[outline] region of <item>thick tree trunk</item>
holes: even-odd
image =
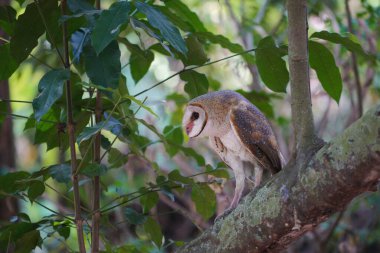
[[[233,212],[223,220],[219,220],[209,229],[183,247],[177,252],[219,252],[279,252],[306,232],[311,230],[320,223],[336,212],[343,209],[353,198],[367,191],[375,190],[380,178],[380,105],[369,111],[360,119],[344,131],[342,135],[326,145],[315,154],[304,169],[283,170],[256,192],[251,192]]]

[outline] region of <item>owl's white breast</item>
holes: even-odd
[[[227,148],[228,152],[229,152],[240,158],[240,160],[245,161],[252,161],[252,155],[248,150],[241,142],[235,134],[233,130],[231,128],[226,134],[220,137],[220,139],[224,146]]]

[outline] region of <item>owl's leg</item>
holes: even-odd
[[[233,169],[235,176],[236,183],[234,196],[230,205],[223,213],[217,216],[215,220],[217,220],[226,216],[237,207],[241,198],[245,185],[245,175],[243,167],[243,164],[236,159],[232,160],[231,168]]]
[[[243,168],[242,170],[242,166],[238,166],[241,168],[235,168],[234,171],[236,183],[234,196],[231,203],[229,208],[227,209],[235,209],[237,206],[240,200],[244,189],[245,183],[245,174]]]

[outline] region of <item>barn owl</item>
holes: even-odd
[[[224,212],[225,215],[236,208],[242,195],[248,173],[254,174],[254,186],[258,187],[261,181],[264,169],[269,170],[273,174],[279,172],[282,167],[281,156],[275,136],[265,116],[252,104],[244,97],[238,93],[230,90],[212,92],[192,99],[188,104],[185,110],[182,123],[187,134],[190,138],[203,137],[209,137],[210,144],[213,149],[220,157],[233,171],[235,176],[236,184],[234,195],[229,207]]]

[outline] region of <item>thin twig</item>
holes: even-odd
[[[3,112],[0,112],[0,114],[1,114],[14,117],[17,118],[27,119],[27,120],[31,117],[16,114]],[[59,122],[52,121],[48,120],[41,119],[38,121],[54,124],[59,124]]]
[[[6,99],[0,98],[0,102],[2,101],[6,102],[15,103],[25,103],[32,104],[32,101],[17,100]]]

